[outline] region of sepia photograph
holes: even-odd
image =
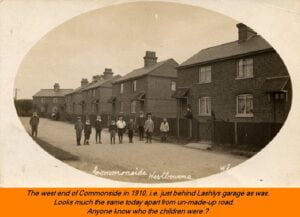
[[[14,86],[14,106],[24,129],[36,144],[52,156],[70,166],[98,177],[125,182],[142,183],[170,183],[194,180],[226,171],[246,161],[264,149],[280,131],[288,116],[292,100],[292,85],[287,67],[273,46],[258,32],[247,24],[207,9],[182,4],[162,2],[136,2],[105,7],[82,14],[71,19],[51,30],[32,47],[23,60],[19,67]]]

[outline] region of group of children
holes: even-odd
[[[144,141],[144,134],[146,134],[146,143],[152,143],[152,135],[154,131],[154,124],[151,113],[147,113],[147,120],[144,116],[143,112],[141,112],[136,122],[131,118],[127,124],[121,115],[117,121],[112,120],[108,128],[110,135],[110,143],[114,145],[116,140],[115,138],[117,133],[118,136],[119,144],[123,144],[123,136],[127,130],[128,133],[129,143],[133,143],[133,137],[135,129],[138,129],[139,137],[140,141]],[[89,145],[89,141],[92,130],[92,127],[89,119],[87,118],[84,125],[81,121],[81,119],[79,116],[75,126],[77,142],[77,145],[80,145],[81,138],[82,136],[82,132],[84,132],[84,145]],[[161,136],[161,142],[166,143],[167,137],[169,130],[169,125],[166,118],[164,118],[160,126]],[[101,116],[97,116],[94,127],[96,134],[96,144],[99,143],[101,144],[101,137],[102,123]]]

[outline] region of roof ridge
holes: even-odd
[[[146,75],[150,73],[154,70],[160,67],[160,66],[168,61],[173,60],[176,62],[173,58],[167,58],[169,59],[162,60],[154,64],[147,67],[144,66],[144,67],[137,68],[132,70],[126,74],[122,77],[118,79],[115,81],[113,82],[116,83],[122,81],[124,81],[138,77]],[[138,71],[141,70],[150,70],[142,74],[135,75],[130,77],[131,74]]]

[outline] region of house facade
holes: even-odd
[[[66,112],[66,106],[65,95],[73,91],[72,89],[61,89],[58,83],[55,83],[53,89],[42,89],[36,93],[33,97],[33,103],[34,107],[38,112],[41,116],[50,117],[52,113],[58,113],[63,116]]]
[[[74,120],[78,116],[82,116],[84,117],[89,116],[93,121],[98,114],[104,117],[110,115],[112,110],[112,105],[108,101],[112,96],[112,82],[122,77],[118,75],[114,76],[112,70],[113,69],[106,68],[102,75],[97,75],[93,76],[91,83],[85,77],[81,81],[81,86],[76,89],[70,93],[66,95],[66,99],[67,111],[70,120]]]
[[[187,107],[191,110],[193,119],[199,123],[196,132],[200,140],[210,140],[216,136],[216,126],[210,130],[205,129],[213,123],[221,122],[232,130],[223,130],[223,132],[232,131],[231,142],[239,143],[246,138],[260,134],[254,130],[262,130],[267,125],[277,129],[271,129],[270,135],[274,135],[282,125],[287,117],[290,108],[292,91],[288,72],[283,62],[280,57],[276,52],[264,39],[251,29],[243,24],[237,24],[238,30],[238,40],[233,42],[201,50],[201,51],[184,62],[178,68],[178,91],[172,96],[177,99],[178,116],[185,115]]]
[[[119,79],[113,82],[113,95],[109,102],[112,103],[112,112],[115,117],[120,115],[127,116],[137,116],[140,111],[146,113],[151,112],[154,117],[176,117],[176,100],[170,96],[176,91],[177,73],[176,67],[179,65],[174,59],[168,59],[164,61],[157,62],[157,58],[155,52],[147,51],[144,60],[144,67],[136,69]]]

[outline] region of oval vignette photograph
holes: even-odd
[[[14,100],[16,111],[28,135],[44,150],[57,159],[77,169],[99,177],[118,181],[142,183],[164,183],[188,181],[205,177],[229,170],[252,157],[270,143],[280,130],[288,116],[292,99],[292,87],[290,77],[286,67],[276,50],[261,35],[248,25],[212,11],[182,4],[157,2],[136,2],[105,7],[82,14],[67,21],[51,30],[34,45],[24,58],[19,68],[15,83]]]

